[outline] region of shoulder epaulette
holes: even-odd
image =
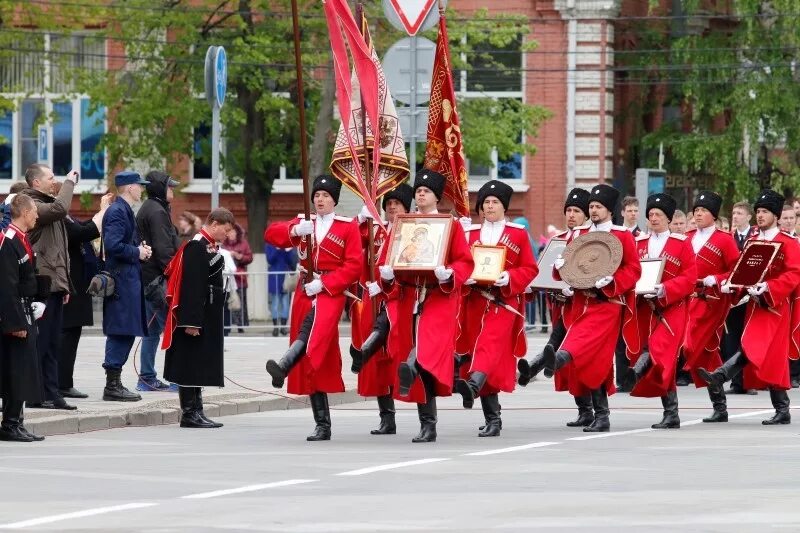
[[[345,222],[352,222],[353,218],[352,217],[348,217],[336,215],[335,214],[334,219],[337,220]]]
[[[6,238],[12,239],[14,238],[16,234],[16,230],[13,229],[13,228],[9,228],[4,232]]]
[[[481,224],[472,224],[468,229],[468,231],[480,230],[482,226]]]
[[[525,228],[523,225],[516,223],[511,222],[507,222],[505,225],[509,227],[525,230]]]
[[[671,237],[679,240],[684,241],[687,239],[687,235],[683,234],[675,233],[671,233],[670,236]]]
[[[640,241],[648,239],[650,236],[650,234],[648,233],[640,233],[639,235],[635,237],[635,241]]]
[[[586,223],[586,224],[573,228],[573,230],[588,229],[591,227],[591,223]]]
[[[784,230],[780,230],[780,232],[788,237],[793,238],[797,238]]]
[[[613,225],[612,224],[611,229],[613,229],[621,231],[630,231],[624,226],[617,225]]]
[[[566,237],[569,233],[569,230],[565,230],[557,234],[552,237],[554,239],[562,239]]]
[[[305,219],[305,215],[303,213],[299,213],[296,217],[302,220]],[[316,214],[311,213],[310,217],[312,220],[316,218]]]

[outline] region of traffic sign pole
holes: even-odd
[[[409,118],[410,130],[410,141],[409,174],[410,182],[414,183],[416,172],[416,156],[417,138],[416,134],[417,106],[416,100],[417,82],[417,37],[413,35],[410,39],[411,87],[410,94],[410,114]]]
[[[212,147],[211,152],[212,179],[211,202],[211,210],[215,209],[219,207],[220,178],[219,174],[220,160],[219,162],[220,142],[220,106],[214,105],[212,109],[212,138],[211,143]]]
[[[225,100],[227,85],[227,58],[224,48],[220,46],[210,46],[207,52],[205,62],[205,85],[206,97],[212,109],[211,169],[211,208],[216,209],[219,205],[220,181],[220,151],[221,137],[220,110]]]

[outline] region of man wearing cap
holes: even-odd
[[[135,216],[140,238],[151,247],[152,257],[142,267],[142,283],[145,288],[145,304],[147,323],[147,334],[141,341],[139,379],[136,390],[143,391],[158,391],[169,390],[170,386],[160,381],[157,376],[155,361],[160,336],[164,329],[166,318],[166,302],[163,298],[166,285],[163,275],[165,269],[175,254],[181,242],[171,218],[170,203],[174,197],[173,190],[179,183],[164,172],[155,170],[145,175],[147,198]]]
[[[505,263],[498,279],[489,285],[477,283],[472,277],[464,283],[470,288],[462,300],[463,328],[457,342],[457,353],[468,354],[466,361],[462,360],[461,377],[456,383],[456,391],[462,396],[464,408],[472,408],[475,398],[479,396],[486,423],[478,435],[482,437],[494,437],[500,434],[501,427],[499,392],[513,392],[516,379],[516,360],[526,354],[527,346],[524,325],[525,288],[531,283],[538,272],[527,231],[523,226],[506,221],[505,217],[513,192],[510,186],[498,180],[492,180],[482,185],[477,194],[476,212],[484,215],[484,223],[472,225],[467,234],[469,246],[480,245],[505,247]],[[517,311],[513,313],[507,306]]]
[[[699,367],[715,371],[722,363],[720,349],[723,327],[732,302],[730,294],[723,294],[720,290],[721,283],[728,278],[740,255],[732,234],[717,229],[716,223],[722,203],[722,196],[710,191],[701,191],[695,199],[693,206],[693,215],[698,228],[686,234],[696,256],[697,287],[689,302],[689,316],[686,324],[683,354],[686,362],[685,369],[689,371],[696,386],[701,388],[707,384],[696,375]],[[713,406],[713,414],[702,421],[711,423],[728,421],[725,391],[720,387],[708,386],[708,394]]]
[[[622,320],[622,307],[628,306],[632,309],[635,304],[633,291],[641,273],[641,267],[632,234],[625,227],[613,225],[612,215],[620,192],[610,186],[601,183],[591,190],[589,202],[591,224],[575,227],[569,241],[590,232],[601,231],[612,233],[620,242],[622,249],[621,263],[613,275],[603,277],[597,280],[594,288],[585,290],[566,288],[564,294],[573,298],[574,309],[572,323],[558,351],[546,346],[544,352],[530,363],[530,375],[535,376],[543,369],[548,369],[548,373],[558,370],[571,362],[570,384],[574,378],[582,386],[590,390],[595,417],[591,425],[583,428],[585,432],[610,432],[608,395],[615,392],[613,369],[614,351]],[[564,266],[564,258],[558,258],[554,265],[554,277],[561,279],[557,271]]]
[[[591,395],[591,391],[580,385],[577,380],[569,381],[569,373],[573,366],[569,366],[554,374],[554,385],[556,391],[568,391],[573,395],[578,411],[578,419],[565,423],[569,427],[585,427],[590,425],[594,420]],[[556,294],[550,293],[550,308],[553,326],[547,345],[549,350],[557,350],[560,346],[572,321],[572,315],[574,311],[573,298],[565,296],[560,291]],[[554,236],[554,239],[568,240],[571,236],[576,227],[583,226],[589,218],[589,191],[582,188],[574,188],[567,196],[564,206],[567,230]],[[530,381],[530,362],[521,359],[518,364],[519,375],[518,384],[525,387]]]
[[[266,366],[274,387],[281,388],[288,375],[288,393],[309,395],[316,428],[307,440],[312,441],[331,440],[331,422],[327,393],[344,392],[341,368],[338,322],[345,305],[345,291],[359,279],[363,260],[359,229],[353,219],[335,215],[334,211],[339,199],[342,183],[330,175],[320,175],[314,181],[311,192],[314,212],[309,221],[301,214],[287,222],[274,223],[267,227],[264,236],[265,242],[281,248],[297,246],[301,264],[307,267],[309,257],[314,272],[304,271],[295,291],[291,309],[290,347],[280,360],[269,359]]]
[[[436,429],[437,418],[436,397],[452,395],[455,345],[458,329],[458,317],[461,287],[473,270],[474,264],[461,225],[454,220],[451,226],[449,242],[444,264],[436,266],[432,275],[406,272],[395,274],[385,253],[379,264],[382,289],[390,299],[396,295],[403,302],[411,302],[392,325],[403,339],[398,344],[409,347],[409,351],[399,355],[404,358],[398,368],[398,378],[394,392],[395,398],[417,404],[421,430],[412,442],[434,442],[437,436]],[[424,168],[417,174],[414,185],[414,195],[418,213],[422,215],[438,214],[437,204],[442,198],[446,180],[442,174]]]
[[[140,240],[132,206],[141,200],[144,185],[149,184],[137,172],[123,171],[114,176],[117,196],[106,212],[102,222],[102,241],[101,253],[104,257],[106,270],[113,276],[115,283],[115,293],[103,300],[103,331],[106,336],[105,356],[103,367],[106,373],[106,384],[102,398],[107,401],[140,401],[141,396],[128,390],[121,382],[121,373],[137,336],[142,338],[147,330],[142,282],[142,262],[149,260],[152,254],[150,246]]]
[[[78,173],[72,170],[61,185],[58,195],[54,196],[57,183],[51,168],[42,164],[33,164],[26,169],[25,180],[28,186],[23,192],[35,201],[38,214],[36,226],[30,230],[29,238],[37,258],[37,266],[41,274],[51,277],[50,294],[46,302],[47,312],[38,323],[37,351],[40,362],[44,392],[43,402],[27,404],[31,407],[72,410],[77,408],[66,402],[59,391],[58,374],[58,361],[61,351],[61,333],[63,322],[63,307],[69,300],[70,293],[75,291],[69,275],[70,267],[66,221],[72,201],[74,188],[78,180]]]
[[[791,420],[787,390],[791,387],[788,364],[791,314],[790,309],[790,295],[800,282],[800,246],[795,238],[780,231],[777,225],[785,200],[783,196],[772,190],[766,189],[761,192],[755,205],[758,234],[748,239],[779,243],[780,247],[762,282],[746,289],[749,299],[741,349],[712,373],[702,367],[697,370],[699,376],[708,384],[721,387],[724,383],[743,370],[748,363],[753,375],[745,371],[744,388],[758,388],[765,385],[769,387],[771,400],[776,413],[762,425],[789,424]],[[726,282],[720,287],[723,293],[735,291]],[[744,291],[738,288],[734,293],[734,300],[743,295]]]
[[[636,239],[637,252],[642,260],[661,258],[664,263],[661,281],[653,287],[655,292],[636,296],[637,304],[634,310],[625,309],[623,332],[631,365],[628,373],[632,382],[631,396],[646,397],[660,397],[664,411],[662,421],[652,425],[652,429],[676,429],[680,427],[675,377],[679,351],[683,341],[688,312],[688,301],[698,279],[694,253],[690,242],[685,235],[670,232],[669,226],[677,204],[670,195],[659,193],[648,197],[645,209],[651,233],[639,235]]]
[[[353,361],[350,369],[358,375],[358,393],[364,397],[377,396],[380,420],[380,427],[370,432],[374,435],[396,434],[394,401],[392,391],[397,375],[398,366],[407,356],[408,348],[402,356],[398,352],[396,330],[390,327],[390,317],[396,318],[399,304],[397,293],[388,299],[382,291],[378,279],[377,265],[387,246],[387,239],[376,227],[374,232],[375,268],[370,277],[366,250],[364,254],[364,266],[360,283],[369,297],[364,299],[362,304],[355,304],[351,314],[353,334],[350,350]],[[397,215],[409,213],[414,192],[410,185],[403,183],[383,196],[382,206],[387,218],[385,225],[387,233],[391,231]],[[373,223],[370,211],[364,206],[358,217],[364,250],[368,245],[368,224]],[[373,307],[378,309],[377,315],[373,321]]]

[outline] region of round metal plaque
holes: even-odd
[[[613,275],[621,263],[622,257],[622,245],[618,238],[611,233],[599,231],[584,234],[574,239],[566,248],[563,255],[565,263],[559,272],[561,279],[571,287],[577,289],[587,289],[594,288],[596,283],[600,278]]]

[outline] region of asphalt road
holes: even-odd
[[[477,438],[481,410],[464,411],[455,397],[441,402],[438,443],[413,445],[409,440],[419,430],[414,409],[398,412],[399,433],[395,436],[369,436],[379,419],[368,403],[341,406],[333,412],[333,441],[308,444],[304,439],[314,426],[308,409],[249,414],[224,418],[221,430],[191,430],[170,426],[119,429],[86,434],[54,436],[39,444],[0,443],[0,528],[71,531],[312,531],[616,531],[797,531],[800,526],[800,509],[796,507],[800,441],[795,426],[765,427],[759,422],[772,412],[767,395],[731,397],[731,423],[706,425],[698,420],[710,411],[704,391],[681,387],[682,430],[650,431],[650,424],[660,419],[660,401],[618,395],[612,398],[612,434],[587,434],[563,426],[575,414],[570,396],[553,392],[550,381],[537,381],[519,394],[503,398],[504,431],[499,438]]]

